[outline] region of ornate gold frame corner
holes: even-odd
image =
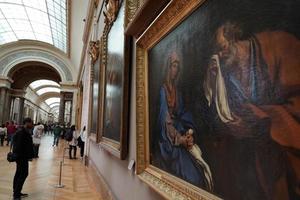
[[[143,5],[145,0],[126,0],[126,7],[125,14],[126,12],[125,21],[125,30],[128,25],[134,18],[139,8]]]
[[[149,137],[149,128],[148,79],[148,50],[152,48],[157,43],[196,9],[203,4],[204,0],[172,0],[156,19],[140,37],[136,43],[136,128],[137,134],[136,141],[137,145],[136,158],[137,156],[136,165],[137,163],[136,172],[140,179],[146,183],[165,198],[168,199],[192,199],[203,200],[220,199],[220,198],[204,190],[199,188],[155,167],[150,164]]]

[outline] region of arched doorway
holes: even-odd
[[[42,121],[42,122],[46,121],[47,115],[50,115],[50,106],[45,103],[45,99],[53,97],[60,97],[60,93],[59,84],[62,80],[60,75],[55,68],[46,63],[35,61],[26,61],[28,62],[23,62],[16,65],[8,72],[8,76],[11,80],[11,87],[5,94],[3,111],[2,122],[9,120],[15,121],[20,125],[24,117],[32,117],[35,122]],[[50,82],[56,83],[56,85],[47,84],[47,88],[42,85],[38,85],[34,88],[29,85],[35,81],[40,82],[36,80],[44,80]],[[33,115],[30,107],[33,107],[35,111]]]

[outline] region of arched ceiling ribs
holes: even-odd
[[[38,106],[39,105],[43,102],[50,98],[56,98],[60,99],[60,93],[50,92],[48,93],[46,93],[40,96],[39,97],[37,101]]]
[[[57,102],[49,104],[50,109],[51,108],[57,105],[60,105],[60,102]]]
[[[55,93],[60,93],[60,89],[59,88],[49,87],[45,87],[47,88],[43,88],[37,91],[36,92],[38,96],[39,94],[39,96],[44,94],[52,92]]]
[[[41,89],[49,87],[56,88],[60,89],[60,86],[53,85],[49,85],[45,84],[47,85],[43,85],[36,87],[34,90],[33,88],[34,92],[35,92]]]

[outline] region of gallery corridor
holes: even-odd
[[[58,147],[52,147],[53,137],[51,136],[44,136],[40,148],[39,158],[32,161],[29,165],[29,175],[24,185],[23,192],[30,195],[25,199],[32,200],[80,200],[84,199],[87,200],[106,200],[111,199],[104,189],[105,187],[99,181],[99,179],[94,179],[95,175],[89,168],[85,167],[80,159],[74,160],[68,159],[68,153],[66,150],[62,176],[62,184],[66,187],[62,188],[55,188],[54,185],[58,183],[59,177],[59,164],[62,159],[64,149],[67,145],[64,140],[60,140],[60,143]],[[6,146],[4,147],[0,146],[0,164],[1,168],[0,173],[0,200],[8,200],[12,199],[12,184],[15,171],[15,163],[8,163],[6,159],[6,155],[10,148]]]
[[[0,143],[13,140],[14,150],[10,155],[15,162],[7,162],[8,146],[0,146],[0,200],[23,200],[24,193],[29,194],[28,200],[208,200],[300,200],[300,0],[116,0],[0,0]],[[39,158],[29,162],[29,174],[21,191],[21,187],[28,169],[27,160],[31,158],[41,141]],[[62,176],[63,188],[55,188],[59,181],[60,166],[65,154]],[[68,151],[69,143],[71,149],[77,146],[77,159],[69,159]],[[53,138],[65,137],[57,147],[52,147]],[[17,164],[18,172],[12,188]],[[52,131],[53,135],[43,134]]]

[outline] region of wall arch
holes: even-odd
[[[44,63],[49,65],[53,67],[59,74],[60,75],[63,82],[71,82],[73,81],[73,77],[71,71],[63,61],[55,56],[47,52],[44,52],[40,50],[20,50],[22,51],[13,52],[1,58],[0,59],[0,74],[4,76],[8,76],[9,72],[17,65],[24,62],[34,61]]]

